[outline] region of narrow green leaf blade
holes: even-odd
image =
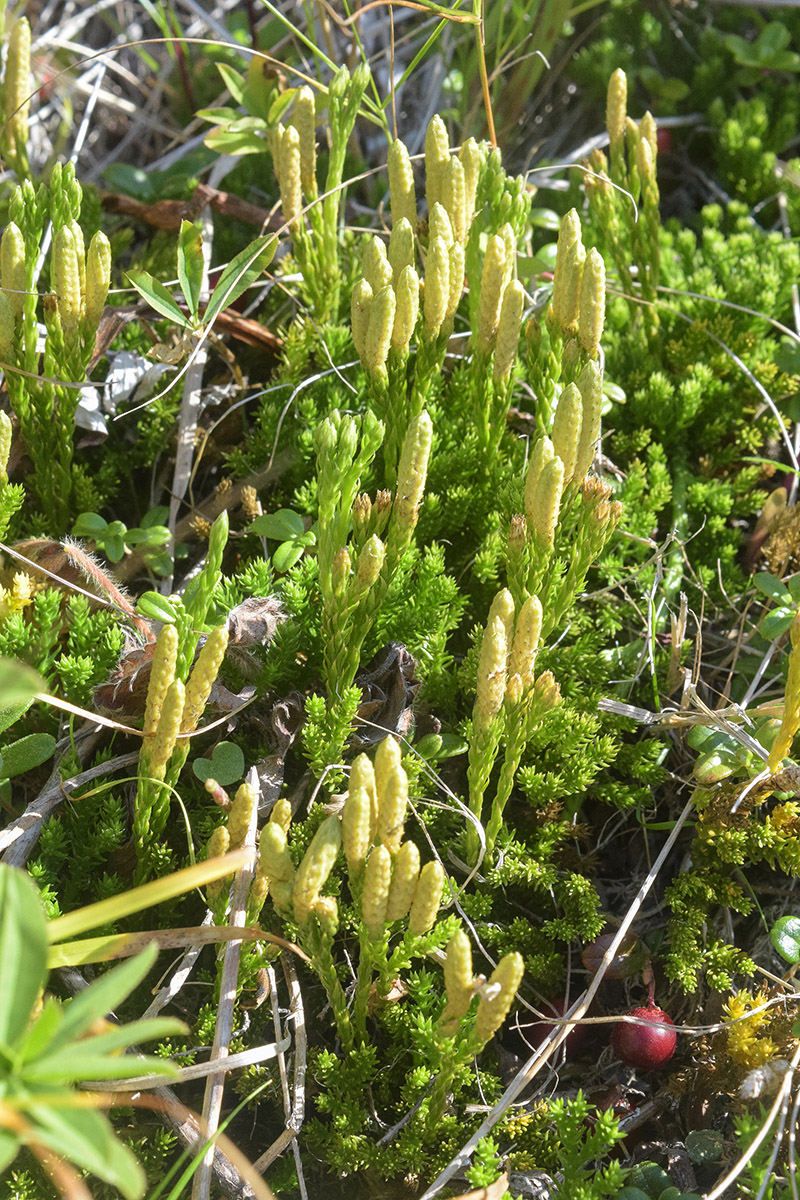
[[[7,985],[0,988],[0,1043],[11,1047],[22,1034],[46,977],[47,940],[46,921],[38,891],[33,882],[24,871],[8,866],[0,865],[0,962]]]
[[[232,304],[266,268],[272,260],[277,246],[277,237],[273,235],[266,235],[256,239],[234,258],[223,271],[214,290],[204,316],[206,324],[212,321],[222,309]]]
[[[242,103],[246,80],[244,76],[226,63],[216,62],[216,66],[227,88],[237,105]]]
[[[167,289],[148,272],[136,269],[131,269],[126,273],[133,286],[156,312],[184,328],[189,328],[189,322]]]
[[[222,856],[206,860],[101,901],[96,902],[49,921],[47,928],[48,939],[52,943],[67,940],[87,931],[123,918],[130,914],[161,903],[237,871],[252,857],[251,849],[243,848]]]
[[[191,222],[184,220],[181,224],[177,257],[178,279],[189,309],[193,324],[197,324],[199,300],[202,285],[204,265],[201,228]]]
[[[138,1020],[113,1027],[92,1037],[82,1038],[76,1048],[90,1056],[105,1055],[141,1042],[185,1034],[187,1026],[176,1017],[157,1017]],[[114,1058],[114,1063],[119,1067],[119,1059]]]
[[[10,1163],[14,1161],[19,1151],[21,1144],[17,1136],[6,1129],[0,1129],[0,1175]]]
[[[119,1079],[151,1074],[172,1078],[178,1070],[170,1060],[154,1056],[132,1055],[93,1054],[83,1049],[79,1042],[53,1055],[49,1055],[26,1066],[21,1074],[24,1081],[39,1088],[55,1084],[64,1085],[92,1080]],[[170,1035],[186,1031],[180,1022],[174,1022],[169,1031]]]
[[[103,1115],[90,1109],[69,1109],[34,1105],[28,1111],[35,1124],[39,1139],[55,1153],[117,1188],[127,1200],[138,1200],[145,1193],[146,1175],[132,1152],[117,1139],[110,1124]]]
[[[44,1002],[42,1010],[39,1016],[26,1030],[16,1047],[18,1058],[22,1062],[32,1061],[47,1051],[52,1045],[61,1024],[62,1004],[58,1001],[51,997],[47,997]]]
[[[80,1036],[97,1020],[103,1017],[127,997],[146,975],[157,955],[156,945],[150,945],[138,955],[120,964],[91,983],[89,987],[79,993],[64,1006],[61,1028],[52,1045],[53,1049],[63,1046],[75,1038]]]

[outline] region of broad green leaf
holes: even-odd
[[[535,227],[558,233],[561,222],[561,216],[553,210],[545,208],[532,208],[530,215],[531,224]]]
[[[697,750],[710,748],[711,739],[714,738],[718,731],[712,725],[698,725],[692,727],[687,736],[687,742],[690,747]]]
[[[199,301],[203,278],[204,264],[201,228],[185,219],[181,224],[177,257],[178,279],[189,309],[193,325],[197,323]]]
[[[25,664],[13,659],[0,657],[0,695],[3,707],[0,713],[14,712],[21,707],[23,713],[36,695],[47,692],[47,684],[40,674]],[[7,721],[0,715],[0,726],[4,729],[9,727],[18,717],[19,713]]]
[[[120,163],[113,163],[103,170],[104,179],[107,186],[145,202],[151,201],[155,195],[155,186],[151,175],[143,169]]]
[[[136,528],[129,530],[126,535],[126,542],[129,546],[133,546],[146,544],[150,546],[162,546],[167,544],[171,536],[170,530],[166,526],[158,525],[153,525],[149,527]]]
[[[789,602],[789,593],[785,585],[778,578],[767,572],[759,572],[754,576],[753,581],[755,587],[764,594],[776,601],[786,604]]]
[[[138,1020],[121,1025],[115,1025],[101,1033],[83,1039],[66,1049],[79,1051],[85,1054],[87,1060],[109,1057],[112,1066],[120,1067],[120,1058],[113,1052],[123,1050],[137,1043],[185,1034],[188,1028],[180,1019],[172,1017],[157,1017]],[[146,1056],[135,1056],[135,1061],[141,1062]],[[170,1065],[168,1060],[157,1058],[158,1063],[166,1062]],[[83,1077],[87,1077],[85,1070]]]
[[[203,318],[206,323],[211,322],[222,309],[232,304],[266,268],[272,260],[279,240],[273,235],[266,235],[256,239],[234,258],[223,271],[213,292]]]
[[[218,125],[226,125],[240,119],[242,115],[239,110],[225,107],[201,109],[195,112],[195,117],[206,120]]]
[[[238,129],[234,126],[222,126],[211,130],[204,139],[204,145],[210,150],[235,156],[248,154],[263,153],[269,148],[265,138],[248,129]]]
[[[793,602],[796,604],[800,604],[800,573],[791,577],[788,582],[787,586]]]
[[[266,60],[253,56],[248,65],[245,87],[243,93],[243,104],[247,111],[265,121],[269,121],[270,106],[279,87],[279,75],[273,65]],[[289,89],[294,95],[295,89]]]
[[[280,509],[273,513],[265,513],[256,518],[249,527],[248,531],[274,540],[283,541],[296,537],[304,532],[304,521],[301,515],[293,510],[287,509]]]
[[[85,1033],[94,1021],[104,1017],[132,992],[145,976],[157,957],[157,948],[152,944],[135,957],[110,970],[95,980],[86,988],[64,1005],[60,1032],[51,1045],[55,1050]]]
[[[87,1108],[59,1108],[36,1104],[27,1110],[35,1125],[39,1140],[55,1153],[117,1188],[127,1200],[135,1200],[144,1195],[146,1184],[145,1174],[132,1152],[118,1140],[109,1122],[102,1114]]]
[[[737,768],[739,764],[736,759],[728,754],[717,751],[712,751],[702,755],[696,760],[693,771],[694,777],[702,784],[706,785],[717,782],[730,776]]]
[[[73,536],[89,538],[95,540],[99,535],[102,536],[108,528],[108,522],[100,515],[93,512],[87,512],[79,515],[73,526],[72,531]]]
[[[178,618],[176,607],[169,599],[155,592],[149,591],[143,593],[139,598],[136,605],[137,612],[146,618],[159,621],[166,624],[174,624]]]
[[[167,552],[156,556],[148,558],[148,566],[157,574],[165,577],[171,574],[173,569],[173,561],[171,557]]]
[[[303,554],[305,548],[303,544],[298,541],[287,541],[277,548],[272,557],[272,562],[275,570],[282,574],[286,573],[299,561]]]
[[[11,1048],[23,1032],[46,978],[47,925],[38,890],[27,874],[19,869],[0,864],[0,968],[5,984],[0,989],[0,1044]]]
[[[753,47],[745,39],[738,35],[734,34],[728,34],[723,39],[726,45],[739,63],[750,63],[755,61],[755,55],[753,51]]]
[[[0,708],[0,735],[16,723],[30,707],[33,699],[29,699],[10,707],[6,707]],[[43,691],[46,687],[45,681],[41,680]]]
[[[103,548],[106,556],[110,562],[117,563],[123,558],[125,551],[125,545],[123,539],[117,535],[112,535],[105,538]]]
[[[781,636],[791,627],[795,616],[795,610],[779,607],[766,614],[759,624],[759,631],[764,638],[771,641]]]
[[[168,506],[160,505],[149,510],[141,520],[139,528],[144,529],[148,529],[154,526],[163,526],[168,517],[169,511]]]
[[[800,917],[794,916],[785,916],[776,921],[770,931],[770,939],[777,953],[788,962],[792,964],[800,962]]]
[[[216,780],[222,787],[226,787],[242,778],[245,768],[245,756],[240,747],[234,743],[222,741],[216,746],[209,758],[203,757],[195,759],[192,765],[195,776],[203,782],[210,778]]]
[[[49,759],[54,753],[57,741],[49,734],[36,732],[3,747],[2,752],[2,767],[0,775],[6,778],[11,778],[33,769]]]
[[[14,1161],[20,1149],[21,1144],[17,1136],[6,1129],[0,1127],[0,1175],[10,1163]]]
[[[768,23],[760,33],[755,46],[758,56],[762,63],[768,65],[771,58],[777,55],[787,47],[791,39],[791,35],[786,25],[779,21],[774,21]]]
[[[184,328],[190,328],[190,323],[166,288],[148,272],[136,269],[130,269],[127,273],[128,278],[133,286],[155,311]]]
[[[295,96],[297,89],[287,89],[287,91],[281,94],[272,101],[267,114],[267,121],[270,127],[276,126],[282,118]]]
[[[220,62],[216,62],[216,66],[222,77],[225,85],[234,100],[238,104],[242,104],[246,80],[244,76],[226,63]]]

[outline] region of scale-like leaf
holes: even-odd
[[[27,1110],[35,1125],[38,1140],[59,1156],[88,1171],[120,1191],[126,1200],[136,1200],[144,1194],[146,1183],[145,1174],[132,1152],[117,1139],[110,1124],[102,1114],[87,1108],[54,1108],[41,1104],[32,1106]]]
[[[47,936],[46,921],[37,888],[26,873],[10,866],[0,865],[0,960],[5,986],[0,987],[0,1045],[12,1047],[23,1032],[46,977]]]

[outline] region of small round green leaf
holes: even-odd
[[[793,964],[800,961],[800,916],[786,916],[777,920],[770,931],[770,939],[777,953],[789,963]]]
[[[240,747],[234,743],[226,742],[221,742],[214,749],[210,757],[196,758],[193,763],[193,771],[197,778],[204,782],[210,778],[215,779],[221,786],[225,787],[241,779],[244,773],[245,765],[244,755]]]
[[[764,638],[771,641],[783,635],[790,627],[795,615],[795,610],[783,607],[779,607],[766,614],[759,626],[759,631]]]
[[[725,1146],[725,1138],[719,1131],[712,1129],[691,1130],[686,1136],[685,1141],[687,1152],[693,1164],[713,1163],[719,1162],[722,1157]]]
[[[166,624],[174,624],[177,619],[177,614],[174,606],[167,597],[162,596],[156,592],[148,591],[139,598],[136,607],[138,613],[148,619],[160,621]]]
[[[295,541],[285,541],[275,552],[272,559],[273,565],[278,572],[285,573],[302,557],[304,550],[304,546]]]
[[[108,524],[104,518],[97,513],[87,512],[79,515],[72,528],[72,536],[87,538],[94,540],[103,535],[108,528]]]
[[[788,604],[789,598],[788,588],[778,578],[767,572],[759,572],[754,576],[753,581],[755,587],[764,594],[777,602]]]

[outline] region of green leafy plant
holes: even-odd
[[[307,530],[305,521],[300,514],[290,509],[281,509],[273,513],[262,514],[250,525],[248,531],[281,543],[273,553],[272,560],[275,569],[280,572],[286,572],[297,563],[306,551],[311,550],[316,546],[316,526]]]
[[[146,271],[132,270],[127,274],[131,283],[155,311],[185,331],[192,346],[202,336],[223,308],[231,305],[269,265],[276,250],[277,240],[274,236],[265,235],[254,240],[232,260],[224,268],[207,302],[200,311],[201,289],[204,272],[202,237],[199,227],[183,220],[177,247],[177,276],[186,311],[178,303],[166,287]]]
[[[183,1026],[173,1018],[155,1018],[93,1032],[93,1028],[141,982],[156,956],[154,947],[100,978],[74,999],[64,1004],[52,997],[40,998],[47,976],[48,928],[35,886],[20,872],[0,865],[0,955],[15,987],[4,989],[0,1007],[0,1163],[5,1169],[25,1145],[48,1167],[60,1162],[62,1179],[77,1178],[67,1164],[88,1171],[118,1188],[126,1200],[145,1195],[145,1176],[131,1152],[118,1140],[105,1116],[94,1106],[83,1105],[76,1084],[87,1079],[122,1079],[149,1072],[170,1078],[175,1073],[172,1064],[159,1057],[119,1056],[119,1052],[143,1040],[177,1033]]]
[[[733,34],[726,34],[723,38],[724,43],[733,55],[736,62],[742,69],[738,74],[738,82],[746,86],[756,83],[764,71],[777,71],[794,73],[800,70],[800,55],[789,49],[792,39],[791,31],[780,21],[770,21],[763,25],[754,42]]]
[[[81,513],[72,528],[72,536],[91,540],[113,564],[119,562],[127,552],[135,549],[142,557],[146,564],[157,574],[165,576],[170,574],[174,568],[173,556],[165,549],[171,539],[170,531],[163,523],[169,513],[166,507],[158,506],[145,515],[140,526],[128,529],[122,521],[116,520],[108,522],[97,513]]]

